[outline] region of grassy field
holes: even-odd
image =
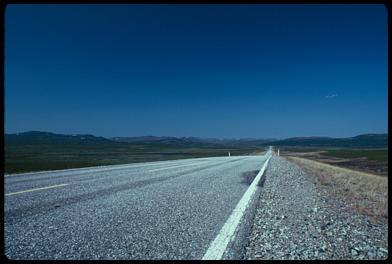
[[[373,149],[367,150],[361,149],[363,150],[353,149],[341,149],[337,150],[328,150],[325,152],[321,153],[322,155],[335,157],[342,158],[366,158],[370,160],[383,161],[387,161],[388,159],[388,149]]]
[[[55,145],[57,144],[35,144],[31,145],[19,144],[19,145],[5,145],[5,173],[17,173],[34,171],[64,169],[106,165],[124,164],[129,163],[191,158],[221,156],[227,156],[229,151],[234,155],[240,155],[260,152],[264,149],[253,149],[201,148],[194,148],[178,147],[156,144],[145,144],[141,145],[131,144],[99,144],[95,145],[67,144]]]

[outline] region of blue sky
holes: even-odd
[[[320,136],[345,137],[365,133],[386,133],[388,128],[387,11],[385,5],[7,5],[5,21],[5,132],[10,133],[36,130],[70,134],[79,133],[108,137],[149,135],[164,136],[189,136],[231,138],[282,138],[298,136]]]

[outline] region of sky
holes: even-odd
[[[153,135],[158,136],[236,138],[282,138],[304,136],[350,137],[365,133],[388,133],[387,10],[384,5],[265,5],[58,5],[7,5],[5,16],[5,133],[14,133],[34,130],[68,134],[91,134],[104,137]]]

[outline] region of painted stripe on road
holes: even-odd
[[[191,166],[200,165],[200,161],[199,163],[195,164],[182,165],[174,166],[163,168],[156,169],[150,170],[147,172],[151,172],[163,170],[174,168],[182,167]],[[202,164],[203,164],[206,162],[204,161]]]
[[[113,165],[98,166],[86,167],[67,169],[54,170],[40,171],[35,171],[22,173],[4,174],[4,177],[8,177],[23,176],[30,175],[34,176],[42,174],[55,174],[55,176],[72,175],[76,172],[77,173],[83,173],[102,172],[114,170],[121,170],[147,167],[150,166],[158,166],[165,165],[166,162],[171,164],[174,163],[184,162],[188,162],[195,159],[197,163],[201,161],[205,162],[206,159],[213,159],[217,157],[210,157],[208,158],[201,158],[183,159],[163,161],[148,162],[144,162],[140,164],[138,163],[125,164]]]
[[[55,188],[65,186],[70,184],[58,184],[60,185],[55,185],[44,187],[34,189],[30,189],[22,191],[15,192],[11,193],[5,194],[7,196],[19,194],[23,193],[36,191],[41,190]]]
[[[259,182],[266,168],[271,157],[270,152],[266,152],[268,157],[264,164],[262,168],[257,175],[254,180],[241,199],[224,225],[217,236],[211,244],[206,252],[201,260],[221,260],[230,242],[233,240],[240,222],[253,196],[256,191],[258,182]]]

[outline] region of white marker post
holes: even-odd
[[[278,157],[279,155],[279,148],[278,150]]]
[[[228,156],[230,157],[231,156],[229,151]]]

